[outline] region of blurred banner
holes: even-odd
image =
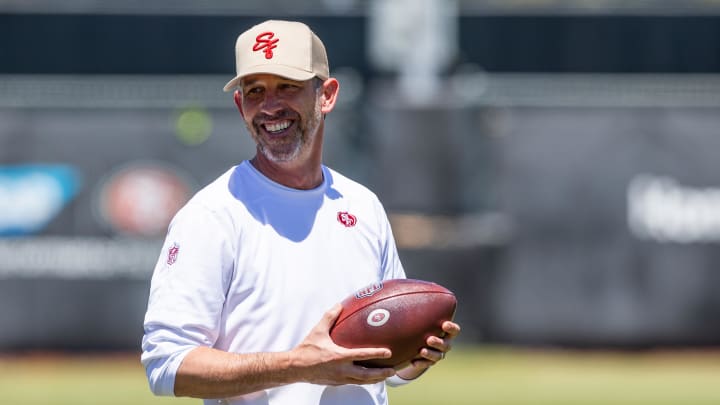
[[[472,337],[488,341],[548,344],[639,346],[650,345],[715,344],[720,340],[720,302],[713,290],[719,276],[717,244],[720,240],[720,164],[715,155],[720,143],[718,107],[553,107],[519,106],[464,109],[441,109],[377,111],[378,156],[383,176],[376,181],[387,206],[409,212],[435,214],[411,221],[395,215],[394,230],[401,246],[414,246],[403,255],[410,274],[435,279],[455,287],[464,299],[461,313]]]
[[[14,76],[0,76],[0,188],[0,342],[0,348],[137,349],[140,341],[150,279],[168,225],[173,215],[197,190],[240,161],[253,156],[255,148],[232,101],[232,94],[221,92],[225,77],[123,76]],[[344,160],[344,170],[361,176],[367,157],[363,157],[359,120],[354,110],[359,99],[358,80],[352,71],[339,72],[346,92],[327,127],[333,135],[326,145],[330,165]]]
[[[500,274],[493,289],[496,337],[513,341],[602,345],[716,344],[720,339],[720,302],[713,288],[720,276],[717,271],[720,215],[720,162],[713,156],[720,145],[718,108],[521,108],[504,111],[506,126],[495,143],[496,181],[499,203],[513,220],[514,233]]]

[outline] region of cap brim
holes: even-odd
[[[280,76],[291,80],[302,81],[308,80],[316,76],[315,72],[306,71],[291,67],[279,65],[266,65],[264,66],[257,66],[251,67],[240,73],[223,87],[223,92],[228,92],[239,86],[240,82],[243,77],[253,74],[271,74]]]

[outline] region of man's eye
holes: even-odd
[[[253,87],[245,90],[245,95],[256,95],[261,93],[263,89],[260,87]]]

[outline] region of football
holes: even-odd
[[[390,349],[393,357],[386,359],[373,359],[357,363],[367,367],[389,367],[402,368],[419,355],[420,349],[426,346],[426,339],[433,335],[442,337],[444,333],[441,328],[443,321],[453,321],[457,305],[456,297],[451,291],[438,284],[422,280],[406,279],[394,279],[372,284],[358,291],[342,301],[342,311],[330,331],[330,336],[336,344],[349,348],[382,347]]]

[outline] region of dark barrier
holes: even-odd
[[[461,305],[457,316],[466,328],[462,339],[477,341],[594,345],[716,344],[720,339],[717,321],[720,303],[714,290],[718,277],[720,226],[720,167],[715,154],[720,146],[718,108],[662,107],[610,108],[606,107],[406,108],[369,104],[367,112],[377,118],[365,122],[352,104],[341,107],[329,122],[327,163],[375,189],[388,209],[408,275],[438,282],[457,292]],[[0,213],[5,238],[0,239],[0,341],[2,348],[137,348],[150,274],[167,221],[178,206],[199,187],[253,151],[233,109],[68,109],[0,110],[0,141],[5,164],[0,175],[3,208]],[[188,136],[177,123],[188,110],[200,114],[193,119],[212,123],[211,137]]]
[[[90,279],[68,280],[45,278],[31,279],[8,279],[0,281],[0,324],[2,328],[0,335],[0,349],[55,349],[80,350],[139,350],[142,333],[142,323],[149,287],[146,280],[96,280]]]
[[[474,335],[492,341],[541,344],[641,346],[719,343],[720,329],[716,321],[720,303],[714,291],[718,277],[720,222],[720,162],[715,156],[719,146],[717,108],[663,107],[521,107],[464,109],[385,107],[392,111],[376,121],[382,175],[377,186],[389,206],[426,213],[453,211],[462,217],[468,210],[501,212],[511,232],[491,262],[482,258],[483,239],[464,238],[466,244],[476,243],[477,251],[417,252],[410,261],[410,271],[441,279],[455,274],[454,283],[473,286],[468,295]],[[450,225],[463,234],[460,221]],[[425,249],[437,249],[437,239]]]
[[[669,15],[586,15],[571,13],[564,15],[534,15],[461,15],[458,22],[459,49],[456,64],[476,63],[491,72],[525,72],[708,73],[720,71],[719,41],[720,17],[713,13]],[[234,61],[230,53],[241,30],[265,18],[239,15],[143,15],[39,14],[0,14],[0,73],[63,74],[226,74],[234,69]],[[368,60],[367,26],[369,17],[360,15],[326,16],[282,16],[277,18],[298,18],[312,26],[325,41],[333,66],[352,66],[370,78],[374,72]],[[267,15],[275,15],[275,10],[269,10]]]
[[[499,336],[518,341],[565,342],[584,344],[707,344],[720,342],[720,328],[715,320],[720,309],[714,287],[719,277],[717,244],[720,240],[720,163],[716,156],[719,145],[717,108],[563,108],[519,108],[508,111],[510,124],[497,139],[496,146],[500,174],[498,178],[502,206],[512,217],[516,228],[501,281],[495,286]]]

